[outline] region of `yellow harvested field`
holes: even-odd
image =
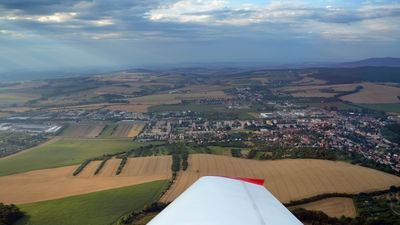
[[[288,202],[318,195],[325,193],[354,193],[367,192],[385,189],[393,185],[400,185],[400,177],[364,167],[352,165],[344,162],[308,159],[291,159],[271,161],[260,161],[236,158],[228,156],[224,156],[203,154],[194,154],[189,156],[189,166],[187,170],[179,173],[177,179],[169,191],[163,196],[162,201],[167,202],[173,200],[201,176],[211,175],[258,178],[262,178],[266,181],[265,186],[282,202]]]
[[[315,89],[310,89],[312,90],[304,90],[300,91],[292,92],[290,94],[295,97],[319,97],[328,98],[333,97],[337,94],[335,93],[333,93],[323,92],[319,90]]]
[[[120,159],[113,158],[113,159],[108,160],[104,166],[101,170],[96,176],[105,177],[110,177],[115,175],[118,168],[122,160]],[[94,173],[90,174],[93,175],[93,174]],[[80,174],[79,176],[81,176]],[[129,163],[129,160],[128,161]]]
[[[150,157],[129,158],[123,170],[119,176],[123,177],[142,176],[151,176],[155,174],[165,174],[168,178],[171,174],[171,168],[172,160],[170,156],[148,156]]]
[[[134,137],[138,136],[143,129],[144,127],[144,125],[140,125],[136,124],[137,125],[134,125],[131,129],[128,134],[128,137]]]
[[[108,106],[105,108],[112,110],[116,110],[128,112],[147,112],[149,107],[153,106],[154,105],[146,104],[115,104],[113,105]]]
[[[1,112],[0,113],[0,118],[9,116],[10,114],[9,113]]]
[[[300,85],[322,85],[327,83],[327,81],[321,80],[305,75],[304,75],[302,79],[297,81],[293,82],[293,84]]]
[[[35,108],[25,107],[7,107],[3,109],[4,111],[11,112],[17,112],[17,113],[30,111],[31,110],[35,110]]]
[[[191,86],[180,89],[178,90],[181,91],[182,91],[186,93],[189,92],[193,93],[197,93],[214,92],[223,91],[223,89],[226,89],[226,86],[210,85],[191,85]],[[220,92],[219,94],[221,94]]]
[[[135,137],[139,134],[144,127],[145,126],[141,124],[137,124],[121,123],[123,124],[119,124],[116,129],[113,133],[112,136],[115,137],[131,137],[129,138]]]
[[[206,98],[228,98],[228,96],[222,91],[213,91],[201,90],[197,90],[195,91],[189,91],[186,93],[181,93],[161,94],[157,94],[145,96],[134,98],[129,99],[131,104],[148,104],[152,105],[169,104],[176,104],[181,102],[181,100],[203,99]]]
[[[147,112],[150,107],[158,105],[169,104],[178,104],[182,102],[182,100],[210,99],[215,98],[230,98],[222,91],[218,90],[214,90],[208,91],[210,89],[204,90],[198,90],[200,87],[195,86],[193,90],[191,89],[181,89],[188,92],[182,93],[158,94],[150,95],[132,98],[129,98],[129,104],[114,104],[105,107],[108,109],[114,110],[118,110],[130,112]]]
[[[104,108],[110,105],[111,104],[89,104],[87,105],[70,106],[60,107],[49,108],[48,110],[52,112],[70,112],[86,110],[95,110],[99,109]]]
[[[287,92],[296,97],[332,97],[336,95],[338,93],[334,93],[336,92],[351,91],[355,90],[357,86],[362,85],[362,83],[357,83],[353,84],[348,84],[326,85],[307,85],[303,86],[296,84],[296,86],[292,86],[276,89],[279,91]],[[320,90],[323,89],[330,89],[334,92],[326,92]]]
[[[321,211],[331,217],[335,217],[339,218],[342,216],[349,217],[353,218],[357,216],[357,214],[355,206],[353,200],[350,198],[338,197],[334,197],[332,198],[328,198],[313,202],[296,206],[289,208],[303,208],[308,210],[317,211]]]
[[[84,170],[80,172],[78,176],[82,178],[86,177],[90,177],[93,176],[96,170],[101,163],[101,161],[91,161],[84,169]]]
[[[70,124],[67,128],[63,133],[63,136],[68,137],[90,138],[92,138],[96,137],[101,133],[104,128],[105,125],[87,124]]]
[[[332,97],[336,95],[335,91],[336,92],[352,91],[356,89],[357,86],[363,86],[363,89],[356,93],[340,97],[340,99],[354,103],[365,104],[373,104],[396,103],[400,103],[399,95],[400,97],[400,88],[393,86],[384,84],[380,84],[364,82],[364,83],[345,84],[329,85],[307,85],[303,86],[299,85],[286,87],[277,89],[275,90],[286,92],[296,97]],[[330,89],[334,92],[325,92],[320,90],[322,89]]]
[[[365,87],[359,91],[359,92],[341,97],[342,100],[349,101],[353,103],[368,104],[374,104],[395,103],[400,103],[400,98],[399,100],[400,92],[400,88],[392,86],[379,84],[369,83],[365,83],[361,85]]]
[[[144,183],[152,181],[170,179],[171,175],[171,165],[172,161],[170,156],[152,156],[154,157],[129,158],[126,166],[121,174],[117,176],[115,172],[120,162],[120,159],[110,159],[98,175],[93,175],[101,161],[91,162],[76,178],[72,174],[78,166],[71,166],[49,169],[39,170],[13,175],[0,177],[0,202],[19,204],[28,203],[60,198],[110,189]]]
[[[284,87],[285,88],[279,88],[279,90],[290,92],[297,91],[317,90],[322,89],[331,89],[335,91],[350,91],[355,90],[357,86],[362,85],[364,84],[362,83],[355,83],[351,84],[344,84],[324,85],[310,85],[300,86],[300,85]]]

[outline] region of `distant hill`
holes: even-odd
[[[335,67],[347,68],[356,67],[400,67],[400,58],[385,57],[383,58],[370,58],[358,61],[348,62],[341,63],[335,64],[332,66]]]
[[[389,67],[370,66],[366,67],[360,67],[328,68],[316,68],[311,76],[318,79],[325,80],[332,84],[347,83],[352,83],[365,81],[372,82],[391,82],[400,83],[400,67]]]

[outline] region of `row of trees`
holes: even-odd
[[[80,174],[80,172],[82,172],[85,167],[93,160],[91,159],[87,159],[89,160],[85,160],[73,173],[73,176],[76,176]]]
[[[157,213],[163,210],[168,204],[164,203],[156,202],[146,207],[142,210],[136,211],[134,211],[127,215],[122,217],[116,224],[119,225],[128,225],[137,224],[134,222],[136,222],[147,215],[153,213]]]
[[[121,173],[127,162],[128,157],[125,155],[122,159],[117,169],[116,174],[117,175],[119,175]]]
[[[328,216],[324,213],[319,211],[311,211],[299,208],[292,210],[292,213],[300,220],[305,223],[310,224],[322,225],[326,224],[333,225],[387,225],[400,225],[400,218],[392,212],[390,208],[393,203],[392,201],[381,197],[389,194],[394,195],[399,192],[400,188],[392,185],[390,188],[391,189],[367,193],[353,194],[347,194],[335,193],[319,195],[314,197],[292,202],[286,205],[286,207],[303,204],[331,197],[351,197],[357,207],[358,216],[355,218],[348,218],[344,217],[338,218],[333,218]]]
[[[94,175],[97,175],[102,169],[108,160],[112,158],[109,156],[105,158],[98,167],[95,172]]]

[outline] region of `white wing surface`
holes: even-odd
[[[264,186],[257,184],[259,180],[245,179],[238,179],[223,177],[211,176],[207,176],[199,179],[166,208],[151,221],[147,225],[298,225],[302,224],[299,220],[276,199]]]

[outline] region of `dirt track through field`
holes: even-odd
[[[385,189],[393,185],[400,185],[400,177],[392,175],[375,170],[346,163],[324,160],[302,159],[294,159],[270,161],[260,161],[243,159],[225,156],[202,154],[194,154],[189,156],[189,167],[187,171],[179,173],[176,181],[169,191],[163,196],[162,201],[167,202],[173,200],[201,176],[211,175],[241,177],[262,178],[266,181],[265,185],[281,202],[288,202],[292,200],[297,200],[314,196],[325,193],[354,193],[374,191]]]
[[[328,198],[313,202],[296,206],[290,208],[303,208],[308,210],[317,211],[321,211],[330,216],[339,218],[342,216],[351,217],[353,218],[357,216],[356,209],[353,200],[350,198],[334,197],[332,198]]]
[[[0,177],[0,202],[19,204],[35,202],[88,193],[121,187],[133,185],[152,181],[170,179],[171,175],[171,166],[172,160],[170,156],[160,156],[154,157],[129,158],[126,166],[121,174],[117,176],[115,172],[120,162],[120,159],[110,159],[98,175],[93,175],[101,161],[96,161],[89,163],[85,169],[76,177],[72,176],[73,172],[78,166],[71,166],[49,169],[39,170],[13,175]]]

